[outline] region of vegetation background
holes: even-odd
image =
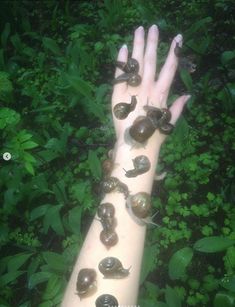
[[[159,67],[163,64],[171,40],[177,33],[182,33],[184,38],[182,65],[179,69],[169,99],[169,105],[182,92],[189,92],[192,97],[172,136],[168,138],[161,151],[158,172],[167,171],[167,177],[154,185],[152,198],[154,210],[159,212],[154,221],[160,226],[149,230],[147,238],[140,285],[139,303],[141,307],[235,306],[235,195],[234,167],[235,135],[234,131],[235,91],[235,64],[233,4],[228,0],[157,1],[127,0],[83,1],[12,1],[0,1],[0,129],[1,133],[0,198],[0,246],[1,250],[0,271],[0,307],[44,307],[59,306],[76,257],[98,205],[99,193],[99,184],[102,179],[101,162],[107,158],[107,153],[115,141],[110,105],[114,64],[119,48],[126,42],[131,50],[134,29],[140,25],[147,28],[155,22],[160,28]],[[12,154],[11,161],[4,161],[1,156],[5,151]],[[191,60],[197,65],[196,72],[190,73],[188,67]]]

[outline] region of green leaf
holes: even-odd
[[[74,89],[75,90],[79,93],[85,97],[89,100],[92,100],[93,98],[94,87],[92,86],[86,81],[82,79],[77,76],[71,76],[67,74],[66,77],[69,83]]]
[[[30,149],[34,148],[38,146],[38,144],[32,141],[28,141],[26,142],[25,142],[21,144],[21,148],[25,150],[26,149]]]
[[[181,302],[177,292],[172,288],[167,285],[166,289],[165,290],[165,296],[166,302],[168,307],[181,307]]]
[[[91,172],[94,177],[99,180],[101,178],[102,174],[102,170],[100,161],[97,156],[96,152],[92,150],[89,150],[88,155],[88,161]]]
[[[60,277],[56,275],[52,275],[49,279],[47,285],[47,286],[43,294],[43,300],[51,300],[60,292],[61,292],[62,285],[62,281]]]
[[[66,271],[67,266],[66,266],[64,257],[62,255],[52,252],[43,252],[42,254],[45,260],[51,269],[52,269],[59,272],[64,273],[65,269]]]
[[[24,165],[26,169],[31,175],[35,175],[34,169],[33,165],[29,162],[25,162]]]
[[[44,204],[46,205],[42,205],[37,207],[30,212],[30,221],[33,221],[38,218],[42,216],[44,216],[50,205],[48,204]]]
[[[192,25],[186,32],[185,30],[185,35],[183,36],[187,37],[185,36],[190,37],[192,37],[194,33],[198,32],[200,28],[202,28],[206,29],[207,25],[208,26],[207,24],[212,22],[213,21],[211,17],[207,17],[202,19],[201,19],[194,23]]]
[[[160,247],[156,244],[154,245],[145,247],[144,252],[142,264],[141,271],[140,284],[142,284],[145,280],[150,272],[152,272],[155,268],[156,264],[156,255],[159,248]]]
[[[193,247],[194,249],[200,252],[211,253],[218,252],[222,251],[235,244],[235,241],[233,241],[225,237],[213,236],[210,237],[202,238],[195,243]]]
[[[191,248],[187,247],[186,247],[184,248],[183,248],[174,253],[170,260],[169,265],[169,275],[172,280],[179,279],[185,275],[186,271],[186,267],[188,266],[192,259],[193,255],[193,251]]]
[[[9,38],[10,30],[11,28],[10,23],[7,22],[5,25],[3,32],[2,30],[1,39],[1,43],[3,48],[6,48],[7,42],[8,36]]]
[[[187,70],[182,68],[181,70],[180,68],[180,76],[182,81],[186,87],[189,92],[192,91],[193,85],[192,78],[190,74]]]
[[[43,229],[46,234],[50,226],[58,235],[64,235],[64,230],[60,215],[59,211],[61,210],[62,206],[63,205],[55,205],[57,206],[52,206],[47,210],[43,223]]]
[[[16,254],[10,257],[9,261],[8,259],[8,265],[7,263],[8,268],[8,272],[15,271],[17,271],[30,257],[34,254],[32,253],[18,253],[20,254]]]
[[[35,288],[37,285],[46,281],[51,277],[52,273],[48,272],[37,272],[30,276],[28,283],[28,288],[31,289]]]
[[[235,292],[235,276],[227,276],[223,278],[220,283],[224,288],[233,292]]]
[[[214,299],[213,306],[214,307],[234,307],[235,305],[235,298],[233,294],[220,292],[218,293],[217,293]]]
[[[235,51],[224,51],[221,56],[221,61],[223,65],[225,65],[231,61],[231,60],[235,58]]]
[[[69,223],[69,226],[72,230],[74,234],[79,235],[81,234],[81,220],[82,208],[81,206],[77,207],[79,206],[76,207],[69,211],[68,219]]]
[[[1,287],[2,287],[12,282],[16,282],[17,278],[26,272],[24,271],[11,271],[11,272],[4,274],[0,276],[0,281]]]
[[[55,54],[55,55],[59,55],[60,57],[61,53],[60,49],[59,47],[55,40],[52,39],[47,37],[44,37],[42,41],[45,48],[49,50]]]

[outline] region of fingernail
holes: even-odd
[[[125,44],[123,44],[121,48],[124,49],[128,49],[127,45]]]
[[[136,30],[137,31],[143,31],[144,30],[143,26],[139,26]]]
[[[153,25],[149,28],[152,30],[156,30],[157,32],[158,28],[157,25],[153,24],[155,25]]]
[[[181,34],[178,34],[174,39],[176,42],[177,43],[179,44],[179,47],[182,47],[183,42],[183,38]]]
[[[187,102],[191,97],[191,95],[185,95],[184,98],[184,102]]]

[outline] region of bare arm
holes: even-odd
[[[119,240],[117,244],[108,250],[100,241],[100,233],[102,230],[102,224],[94,218],[84,243],[77,260],[63,299],[62,307],[69,307],[78,306],[87,307],[95,306],[95,302],[98,297],[103,294],[110,294],[116,297],[120,305],[135,305],[137,301],[140,273],[146,230],[146,226],[138,225],[128,213],[126,207],[126,201],[122,193],[114,192],[105,195],[101,203],[108,202],[113,204],[115,208],[115,216],[117,223],[115,230],[118,235]],[[146,146],[139,148],[134,148],[126,142],[124,138],[125,132],[139,115],[145,115],[146,113],[143,108],[147,104],[161,109],[166,107],[167,96],[177,67],[178,61],[177,57],[173,51],[177,43],[181,44],[183,38],[178,35],[173,41],[166,61],[160,73],[157,81],[155,81],[156,67],[156,52],[158,40],[158,30],[156,26],[152,26],[148,33],[146,49],[144,50],[145,43],[144,36],[144,29],[140,26],[135,32],[134,43],[132,57],[138,61],[140,65],[139,73],[142,78],[141,84],[137,87],[133,87],[127,86],[126,82],[115,85],[112,100],[112,107],[122,101],[129,102],[132,95],[136,95],[137,99],[137,105],[134,111],[130,113],[125,120],[119,120],[113,116],[117,139],[114,154],[114,163],[116,166],[111,174],[127,185],[131,195],[141,192],[151,193],[155,172],[161,145],[164,141],[166,136],[157,129],[148,140]],[[103,275],[99,272],[98,267],[99,262],[104,258],[109,256],[117,257],[122,263],[125,268],[131,267],[129,275],[122,279],[103,279]],[[96,270],[97,274],[97,290],[91,295],[81,299],[76,293],[76,284],[78,272],[83,268],[92,268]],[[151,167],[149,171],[139,176],[132,178],[126,178],[123,168],[128,170],[133,168],[132,159],[140,155],[144,155],[148,157]],[[174,124],[179,117],[189,96],[180,96],[173,104],[170,109],[172,115],[170,123]],[[126,62],[128,57],[128,51],[125,46],[120,49],[118,57],[119,61]],[[120,69],[117,69],[115,76],[119,76],[122,73]]]

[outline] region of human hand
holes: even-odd
[[[131,103],[131,96],[136,95],[137,101],[138,101],[134,111],[129,113],[128,117],[123,120],[117,119],[113,113],[114,124],[118,141],[123,141],[126,129],[130,127],[138,116],[146,115],[146,112],[143,107],[147,105],[162,109],[163,108],[167,108],[167,100],[169,92],[178,64],[178,58],[174,51],[177,44],[182,48],[182,37],[179,33],[173,40],[170,47],[167,58],[158,76],[157,80],[155,80],[156,73],[157,53],[158,38],[159,34],[157,26],[153,25],[149,29],[145,48],[144,30],[142,26],[136,29],[134,36],[133,50],[131,58],[133,58],[137,60],[140,66],[138,74],[142,77],[142,81],[139,86],[135,87],[128,86],[126,82],[115,84],[112,99],[112,110],[115,105],[121,102]],[[189,95],[182,95],[170,106],[171,118],[170,123],[174,125],[180,116],[185,104],[190,97]],[[124,45],[119,52],[117,60],[123,62],[127,62],[128,56],[128,50],[126,45]],[[117,68],[115,74],[115,78],[123,74],[123,71]],[[163,142],[166,136],[161,133],[161,142]]]

